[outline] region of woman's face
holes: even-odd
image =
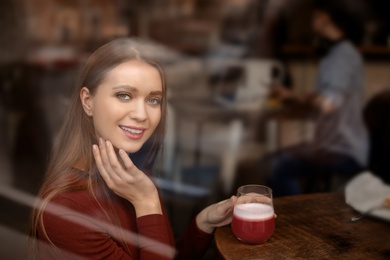
[[[97,137],[111,141],[114,146],[122,149],[129,153],[133,153],[139,150],[149,137],[153,134],[161,119],[161,104],[163,96],[162,81],[158,70],[145,62],[137,60],[133,60],[121,64],[108,72],[105,78],[98,87],[95,94],[92,96],[87,88],[83,88],[80,94],[84,109],[88,116],[92,116],[94,126]]]

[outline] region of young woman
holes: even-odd
[[[157,189],[150,176],[155,157],[162,147],[166,108],[166,89],[164,75],[160,67],[147,52],[136,48],[131,39],[117,39],[104,45],[91,55],[81,75],[74,91],[67,116],[52,153],[45,179],[40,191],[38,204],[32,215],[31,232],[31,258],[48,259],[181,259],[196,259],[201,257],[206,250],[212,238],[213,231],[216,227],[229,224],[235,197],[208,207],[198,214],[182,238],[175,244],[169,223]]]

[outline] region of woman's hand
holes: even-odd
[[[119,148],[119,155],[122,161],[122,164],[119,160],[110,141],[105,141],[100,138],[99,142],[99,146],[93,144],[93,153],[99,172],[109,188],[116,194],[132,203],[136,211],[137,218],[138,217],[151,214],[162,214],[161,204],[156,186],[153,183],[148,176],[147,176],[135,166],[125,151]]]
[[[216,227],[224,226],[230,223],[232,218],[233,209],[237,199],[236,195],[232,197],[228,199],[212,205],[202,210],[196,217],[196,221],[198,228],[207,233],[212,233]]]

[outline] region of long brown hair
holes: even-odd
[[[87,87],[92,95],[94,94],[108,72],[117,66],[125,62],[132,60],[142,60],[157,69],[161,76],[163,96],[161,107],[161,117],[160,122],[155,131],[147,142],[150,148],[143,161],[145,165],[152,162],[162,148],[165,127],[166,107],[166,87],[164,74],[160,66],[151,53],[143,49],[131,39],[127,38],[121,38],[109,42],[98,49],[89,57],[85,66],[73,91],[66,118],[52,150],[50,159],[43,183],[38,194],[38,203],[32,213],[30,227],[30,255],[33,259],[36,255],[37,246],[36,243],[38,225],[42,228],[48,240],[50,240],[45,232],[43,220],[43,213],[51,199],[63,192],[81,189],[87,189],[93,192],[92,187],[97,184],[101,187],[108,200],[112,204],[111,192],[105,184],[97,170],[92,153],[92,144],[97,143],[92,118],[86,115],[83,109],[80,97],[80,92],[83,87]],[[72,174],[73,168],[77,168],[81,169],[88,174],[88,181],[85,186],[79,187],[80,180],[85,177]],[[119,220],[114,211],[111,215],[115,224],[119,224]]]

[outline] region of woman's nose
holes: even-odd
[[[134,104],[133,108],[130,112],[130,116],[133,120],[140,121],[145,121],[147,118],[147,116],[145,104],[143,101],[136,101],[138,102],[134,102]]]

